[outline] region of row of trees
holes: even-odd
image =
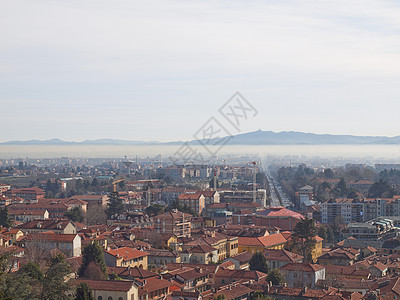
[[[76,287],[72,286],[66,279],[72,272],[70,264],[65,260],[63,255],[59,254],[51,257],[46,261],[30,261],[23,266],[16,272],[12,272],[13,267],[17,263],[10,254],[5,254],[0,257],[0,300],[28,299],[41,300],[47,299],[58,300],[89,300],[93,299],[92,292],[86,284],[82,284]],[[98,280],[108,279],[104,257],[102,248],[97,242],[93,242],[84,248],[82,255],[82,263],[77,274],[80,278]],[[74,291],[75,297],[68,296]],[[119,279],[115,276],[110,279]]]

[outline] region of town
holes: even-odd
[[[49,160],[1,160],[0,213],[1,278],[0,295],[5,299],[41,299],[152,300],[158,299],[189,300],[215,299],[395,299],[400,296],[400,164],[348,164],[328,167],[277,162],[269,165],[255,156],[225,158],[210,164],[172,164],[158,157],[110,160],[65,158]]]

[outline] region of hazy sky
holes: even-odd
[[[234,92],[240,91],[258,111],[258,115],[240,128],[243,132],[261,129],[276,131],[299,131],[319,133],[400,136],[400,2],[396,0],[357,1],[345,0],[256,1],[182,0],[139,1],[129,0],[0,0],[0,69],[1,141],[14,140],[60,138],[66,140],[79,140],[101,138],[113,138],[135,140],[188,140],[224,104]]]

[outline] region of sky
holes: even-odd
[[[132,0],[0,0],[0,81],[1,129],[0,141],[60,138],[69,141],[104,138],[152,141],[191,140],[196,132],[212,117],[224,122],[218,111],[238,90],[258,112],[242,122],[239,129],[229,131],[233,134],[258,130],[287,131],[338,134],[400,136],[399,116],[400,105],[400,1],[338,0],[269,0],[181,0],[140,1]]]

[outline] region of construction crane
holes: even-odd
[[[126,179],[119,179],[121,180],[117,180],[113,182],[112,181],[113,188],[113,192],[116,193],[117,191],[117,189],[116,184],[125,180]]]

